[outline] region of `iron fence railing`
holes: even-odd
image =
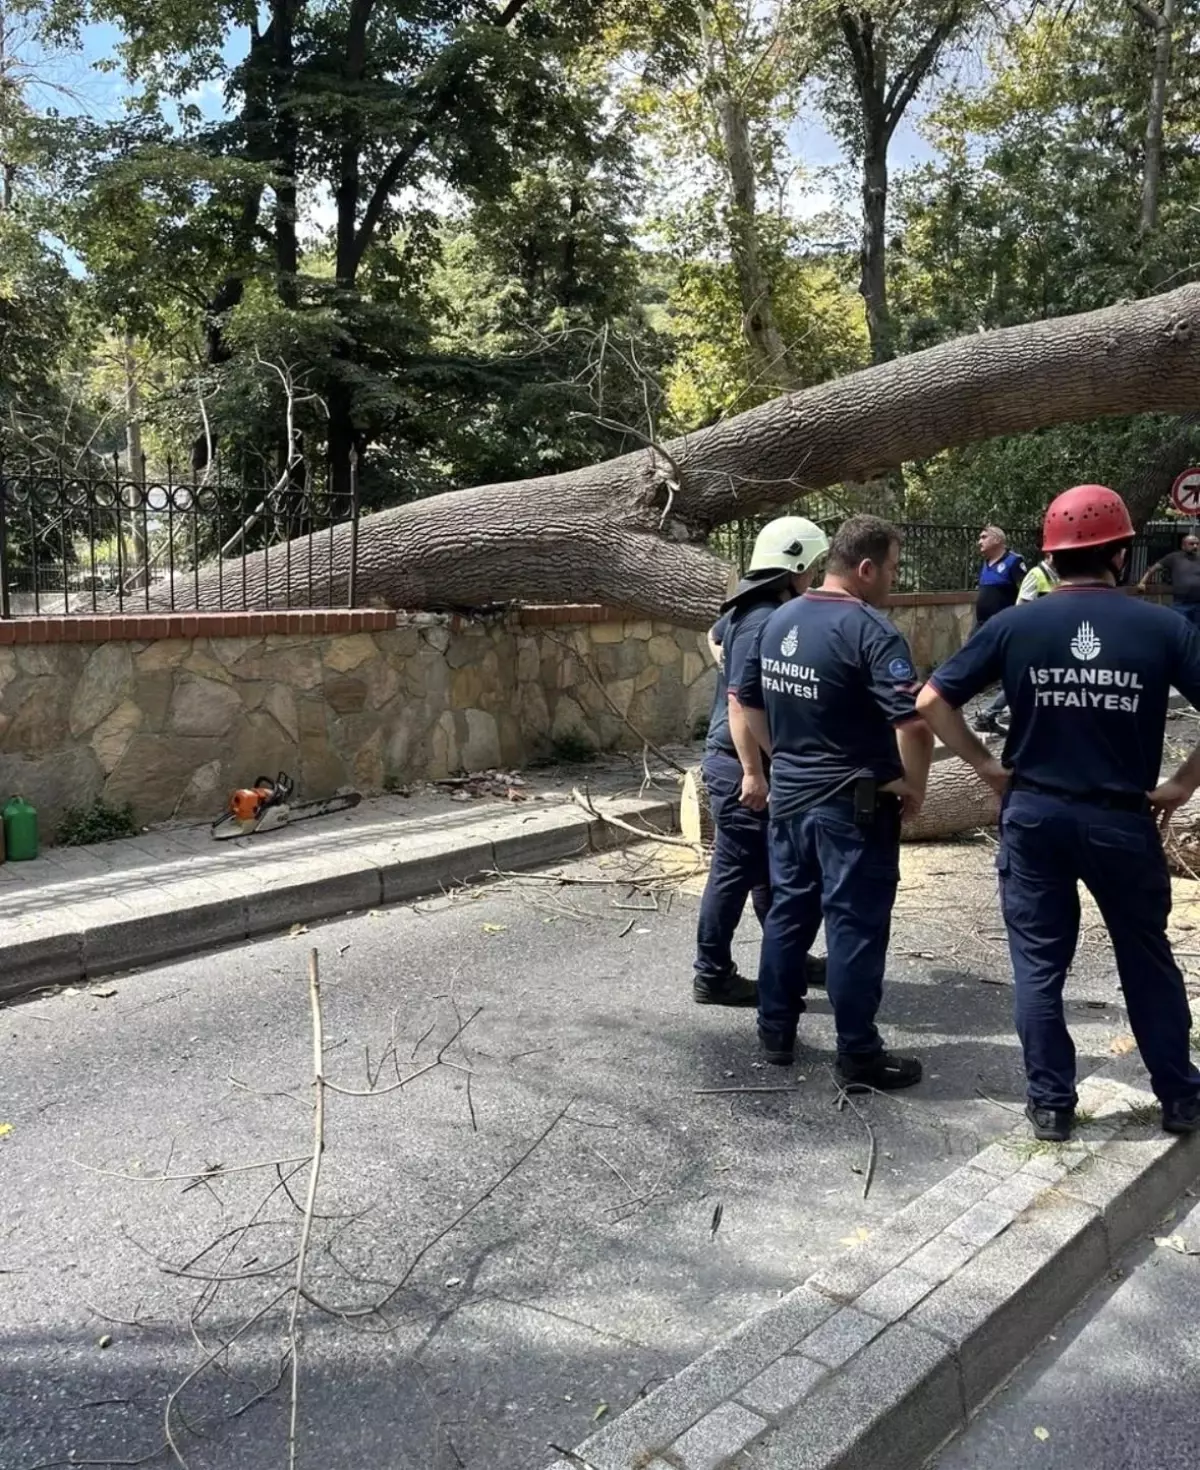
[[[902,537],[899,571],[896,592],[939,592],[968,591],[977,587],[981,561],[978,546],[980,525],[898,522]],[[1137,581],[1149,566],[1179,545],[1183,535],[1192,527],[1180,521],[1150,521],[1133,541],[1126,580]],[[736,521],[715,532],[710,541],[713,550],[744,570],[748,563],[756,535],[770,517]],[[1041,526],[1006,528],[1009,546],[1023,555],[1031,567],[1040,557]],[[841,517],[826,517],[818,521],[829,534],[836,528]]]
[[[203,475],[180,476],[169,460],[160,474],[143,462],[136,476],[114,459],[110,474],[84,477],[42,467],[0,465],[0,617],[75,613],[161,611],[210,605],[222,608],[312,606],[318,584],[322,606],[353,606],[355,598],[358,509],[357,466],[351,469],[349,490],[335,491],[328,475],[297,468],[285,486],[254,487],[225,477],[216,463]],[[334,561],[334,530],[342,522],[350,522],[348,566],[344,554]]]

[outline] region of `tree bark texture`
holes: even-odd
[[[757,229],[756,179],[747,117],[741,99],[723,90],[717,98],[716,109],[730,183],[730,205],[728,216],[731,253],[740,293],[743,332],[760,382],[786,390],[798,380],[774,314],[770,282],[761,261]]]
[[[1134,5],[1136,12],[1154,35],[1153,59],[1144,146],[1143,183],[1139,228],[1141,235],[1150,234],[1157,226],[1159,194],[1162,168],[1163,130],[1167,90],[1170,75],[1174,23],[1176,18],[1177,0],[1163,0],[1162,11],[1157,11],[1143,0]]]
[[[976,774],[972,768],[957,758],[949,757],[936,762],[931,768],[925,801],[916,819],[902,826],[901,839],[906,842],[937,841],[986,827],[995,826],[998,820],[999,798]]]
[[[1200,285],[1091,313],[964,337],[773,401],[688,436],[566,474],[451,492],[368,516],[359,525],[359,603],[407,608],[477,607],[512,601],[604,602],[694,627],[710,626],[733,571],[703,549],[709,531],[737,517],[780,510],[835,481],[858,479],[970,442],[1093,417],[1196,409],[1200,379]],[[306,538],[255,555],[246,569],[247,606],[342,605],[348,584],[350,527],[316,538],[311,559]],[[236,561],[222,569],[223,600],[211,566],[200,577],[199,607],[242,607],[242,565]],[[176,606],[197,606],[190,577],[179,579]]]

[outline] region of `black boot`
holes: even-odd
[[[1075,1116],[1074,1108],[1060,1109],[1038,1106],[1031,1102],[1026,1104],[1025,1113],[1033,1128],[1035,1138],[1041,1141],[1060,1142],[1067,1142],[1070,1138]]]
[[[764,1030],[760,1025],[758,1032],[761,1051],[764,1059],[769,1064],[779,1066],[790,1066],[794,1063],[795,1033],[786,1033]]]
[[[1163,1104],[1162,1127],[1167,1133],[1184,1135],[1200,1131],[1200,1098],[1192,1097]]]
[[[735,968],[725,976],[713,978],[695,976],[693,982],[693,998],[696,1003],[701,1004],[740,1007],[752,1007],[758,1005],[758,992],[756,983],[742,976]]]
[[[895,1056],[884,1051],[865,1057],[839,1054],[836,1066],[836,1076],[846,1090],[852,1092],[860,1088],[888,1091],[901,1089],[920,1083],[923,1074],[922,1065],[918,1059]]]
[[[806,957],[805,964],[805,976],[808,987],[826,988],[827,967],[828,963],[827,956],[816,956],[811,954]]]

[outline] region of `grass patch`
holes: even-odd
[[[138,831],[132,805],[113,806],[98,798],[89,805],[72,806],[67,809],[58,828],[58,843],[63,846],[81,846],[135,836]]]

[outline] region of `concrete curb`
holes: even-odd
[[[549,1470],[913,1470],[965,1425],[968,1418],[1117,1262],[1127,1245],[1160,1220],[1165,1208],[1200,1175],[1200,1137],[1173,1140],[1160,1132],[1156,1106],[1136,1055],[1107,1067],[1081,1085],[1078,1141],[1063,1147],[1034,1144],[1023,1123],[895,1215],[876,1237],[808,1280],[599,1431]]]
[[[350,853],[301,855],[281,862],[270,875],[253,862],[180,882],[169,888],[156,887],[148,869],[146,887],[124,895],[118,905],[103,897],[50,910],[38,918],[36,937],[0,946],[0,1002],[49,985],[72,983],[141,967],[284,930],[294,925],[405,902],[484,880],[489,872],[530,869],[634,843],[638,838],[570,805],[522,811],[522,825],[515,830],[512,813],[450,832],[420,831],[363,842]],[[644,828],[646,837],[678,830],[679,799],[595,799],[598,810]]]

